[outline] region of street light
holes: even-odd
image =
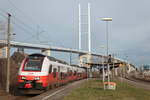
[[[108,46],[109,48],[108,37],[108,32],[109,34],[108,29],[108,22],[113,20],[111,19],[113,18],[107,17],[103,18],[101,18],[102,21],[106,21],[106,35],[107,45],[107,49],[106,47],[107,51],[106,55],[107,57],[107,68],[108,80],[108,84],[110,82],[109,71],[108,58],[109,60],[108,55],[108,48],[109,50]],[[108,85],[109,87],[109,84]]]
[[[113,18],[101,18],[102,21],[106,21],[106,34],[107,46],[107,57],[108,55],[108,22],[113,20],[111,19]]]
[[[102,56],[102,72],[103,76],[102,74],[103,79],[102,80],[104,84],[105,81],[105,73],[104,69],[105,65],[104,66],[105,60],[104,56]],[[99,47],[104,49],[104,52],[106,48],[106,46],[105,45],[102,45]],[[104,53],[105,55],[105,51]],[[104,88],[105,88],[105,87],[104,86]]]
[[[112,18],[101,18],[102,21],[112,21]]]

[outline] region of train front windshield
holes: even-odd
[[[24,71],[41,71],[43,59],[41,58],[37,58],[39,59],[35,58],[37,59],[33,58],[28,58],[24,66]]]

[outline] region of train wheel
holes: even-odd
[[[61,85],[58,83],[57,82],[56,87],[59,87]]]
[[[22,95],[20,91],[17,87],[15,87],[13,92],[14,96],[18,96]]]
[[[56,87],[54,86],[56,85],[52,84],[50,85],[51,89],[54,89]]]
[[[50,89],[50,85],[48,85],[45,89],[45,91],[48,91]]]

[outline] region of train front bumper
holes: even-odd
[[[42,86],[42,83],[30,82],[26,81],[28,82],[19,82],[18,84],[18,88],[21,89],[36,89],[41,90],[45,88]]]

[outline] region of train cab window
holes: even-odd
[[[56,78],[56,74],[57,70],[55,67],[53,70],[53,77]]]
[[[41,71],[42,66],[43,58],[28,58],[26,61],[25,66],[24,64],[24,69],[22,70],[27,71]]]
[[[52,71],[52,65],[50,65],[49,68],[49,73],[53,72]]]

